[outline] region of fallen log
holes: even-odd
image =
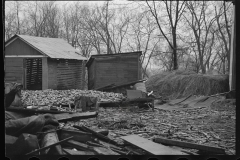
[[[54,144],[41,148],[31,152],[30,152],[25,155],[29,155],[37,153],[43,150],[45,150],[52,147],[60,144],[66,141],[68,141],[74,137],[70,137],[68,138],[67,138]]]
[[[119,137],[122,139],[127,142],[144,150],[151,154],[156,155],[187,155],[187,154],[180,151],[163,145],[156,143],[153,142],[147,139],[141,137],[137,135],[129,135],[131,136],[127,136]]]
[[[197,149],[200,150],[210,152],[222,154],[226,154],[224,149],[215,147],[205,146],[207,145],[202,145],[186,142],[174,140],[167,139],[159,137],[158,138],[154,138],[153,141],[157,143],[161,143],[166,145],[177,146],[185,148]]]
[[[56,132],[56,127],[51,125],[46,125],[48,126],[44,126],[45,131],[49,131],[48,132],[41,135],[42,139],[41,137],[41,148],[46,147],[48,146],[56,143],[59,142],[58,136]],[[44,154],[50,154],[59,155],[63,155],[63,151],[62,150],[61,145],[57,145],[55,146],[42,151],[41,153]]]
[[[109,143],[116,145],[120,145],[118,143],[105,136],[90,129],[84,126],[78,126],[74,125],[74,127],[80,129],[80,130],[84,130],[85,131],[93,134],[93,136],[95,136],[100,139],[108,143]]]

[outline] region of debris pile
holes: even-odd
[[[81,96],[96,97],[100,99],[100,102],[120,102],[125,97],[121,94],[117,93],[105,92],[89,90],[56,90],[49,89],[45,90],[22,90],[22,100],[25,105],[30,106],[52,105],[64,105],[73,104],[76,96]]]
[[[75,123],[81,125],[85,125],[89,127],[107,129],[109,130],[109,136],[116,141],[122,142],[120,136],[138,135],[143,138],[150,140],[161,137],[172,140],[191,143],[195,144],[224,149],[227,154],[235,154],[235,121],[236,117],[235,112],[236,107],[235,100],[221,100],[212,104],[211,107],[180,110],[161,110],[156,109],[153,113],[151,110],[142,110],[134,107],[122,108],[100,108],[98,120],[94,119],[83,120]],[[186,150],[198,154],[204,154],[197,149],[191,148]],[[204,155],[210,153],[205,151]]]
[[[99,97],[100,102],[120,102],[126,98],[122,94],[110,93],[95,91],[69,90],[49,90],[39,91],[22,91],[22,100],[27,109],[15,106],[15,110],[8,110],[13,107],[6,108],[5,115],[5,128],[6,132],[5,141],[6,151],[7,155],[148,155],[187,155],[210,154],[235,154],[235,122],[236,118],[235,111],[236,106],[235,99],[226,99],[223,97],[215,99],[204,97],[197,97],[202,106],[206,99],[210,99],[211,105],[203,107],[186,107],[186,104],[180,105],[182,103],[186,101],[193,105],[197,102],[194,96],[190,96],[186,98],[174,100],[165,105],[170,105],[178,104],[183,109],[166,109],[156,106],[152,108],[139,105],[122,105],[118,107],[112,107],[100,108],[96,111],[92,112],[77,112],[70,107],[74,102],[77,96]],[[59,111],[68,111],[72,113],[57,112]],[[83,105],[81,101],[79,105]],[[37,106],[37,110],[33,109]]]

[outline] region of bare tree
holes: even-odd
[[[150,5],[148,1],[146,1],[147,4],[150,10],[150,11],[156,22],[161,34],[163,35],[166,40],[168,44],[172,49],[173,53],[173,68],[174,70],[178,69],[177,56],[177,26],[180,19],[185,8],[185,3],[184,1],[180,3],[179,1],[174,2],[172,1],[165,1],[163,2],[165,5],[167,13],[168,20],[170,23],[170,30],[171,38],[167,37],[168,33],[164,32],[163,26],[160,21],[160,18],[158,14],[158,10],[156,4],[157,2],[154,1],[152,2],[153,6]],[[159,2],[159,6],[161,4],[163,3]]]
[[[155,49],[157,46],[160,40],[158,37],[154,37],[154,33],[156,29],[156,27],[151,20],[151,19],[150,15],[146,14],[144,12],[142,13],[138,13],[133,16],[135,17],[130,24],[130,29],[129,29],[127,41],[128,41],[127,45],[128,45],[130,51],[142,51],[142,54],[140,62],[141,62],[142,70],[144,74],[145,77],[149,77],[148,76],[146,71],[151,59],[153,54],[155,53]]]
[[[17,1],[13,1],[13,2],[8,3],[8,5],[6,5],[5,16],[5,22],[4,20],[5,26],[5,38],[8,39],[15,34],[22,34],[23,29],[24,31],[23,24],[24,21],[23,21],[20,14],[22,13],[22,7],[23,7],[21,2]]]
[[[124,8],[119,8],[116,14],[120,17],[117,18],[114,18],[112,24],[112,34],[113,40],[117,49],[117,52],[115,53],[121,53],[123,49],[124,42],[126,42],[127,34],[128,32],[129,34],[130,25],[132,17],[132,16],[128,11],[128,10]]]
[[[231,28],[230,21],[230,20],[227,13],[230,7],[231,7],[231,3],[227,5],[225,1],[223,2],[222,2],[218,12],[217,7],[216,5],[215,8],[215,13],[216,19],[218,30],[218,39],[219,37],[222,42],[223,40],[223,43],[227,59],[228,67],[227,71],[228,69],[229,71],[230,59],[230,51],[231,37],[230,26]],[[224,68],[224,72],[225,74],[225,70]],[[226,66],[224,65],[223,65],[224,67]],[[224,60],[223,58],[222,60]],[[225,62],[224,63],[225,65]]]
[[[208,45],[209,44],[211,48],[211,42],[210,44],[209,42],[209,38],[213,24],[216,19],[215,17],[207,16],[206,14],[208,6],[207,2],[206,1],[200,2],[189,2],[191,1],[187,2],[187,7],[189,11],[191,16],[189,17],[192,19],[188,19],[185,15],[185,18],[187,22],[192,30],[194,35],[197,49],[199,62],[201,69],[202,73],[205,74],[206,72],[206,65],[211,55],[212,54],[208,55],[206,59],[203,58],[206,57],[207,52],[206,52]],[[200,8],[200,11],[197,10],[197,8]],[[211,35],[214,36],[214,34]]]

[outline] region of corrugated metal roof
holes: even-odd
[[[86,60],[88,59],[82,56],[83,55],[78,54],[77,50],[73,47],[66,41],[62,39],[56,38],[37,37],[25,35],[15,35],[17,36],[21,39],[28,43],[34,47],[39,50],[44,54],[50,57],[50,58],[61,59],[73,59],[82,60]]]

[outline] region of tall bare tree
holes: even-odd
[[[177,56],[177,26],[180,19],[185,9],[185,1],[181,2],[177,1],[176,2],[170,1],[159,2],[158,6],[159,5],[162,5],[164,2],[166,10],[168,19],[170,26],[167,27],[170,27],[170,31],[171,37],[167,36],[169,34],[165,32],[164,33],[164,28],[162,23],[160,21],[159,13],[157,7],[157,2],[153,1],[152,4],[153,6],[150,5],[148,1],[146,1],[151,13],[153,16],[156,22],[161,34],[163,35],[166,40],[168,44],[172,49],[173,53],[173,68],[174,70],[178,69]]]
[[[228,67],[227,71],[228,69],[229,71],[230,59],[230,50],[231,38],[231,34],[230,29],[231,25],[230,18],[232,18],[228,16],[228,12],[232,5],[231,3],[226,4],[225,0],[224,2],[223,0],[219,9],[218,10],[216,5],[215,7],[215,11],[216,21],[218,29],[218,36],[223,43],[225,51],[225,55],[227,59]],[[226,66],[224,65],[223,65],[224,67]],[[224,58],[223,60],[225,60]],[[225,62],[224,63],[225,65]],[[224,72],[225,74],[225,71]]]
[[[208,5],[206,1],[198,2],[189,2],[191,1],[187,2],[187,7],[190,13],[190,19],[185,16],[186,21],[189,25],[193,32],[195,39],[195,43],[197,48],[198,54],[199,63],[201,68],[202,73],[205,74],[206,72],[206,65],[210,55],[204,61],[204,57],[205,57],[207,53],[206,51],[209,44],[211,45],[211,43],[209,43],[209,39],[212,27],[213,24],[216,19],[215,17],[207,16],[206,12],[207,14]],[[214,36],[214,34],[211,35]]]

